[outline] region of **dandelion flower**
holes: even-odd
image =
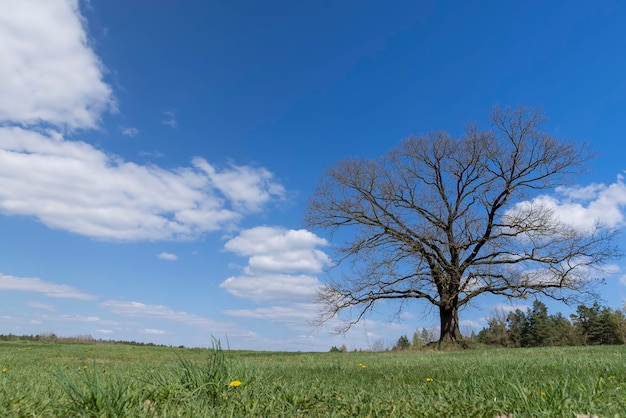
[[[2,368],[2,373],[7,373],[8,369],[9,368],[6,367]]]
[[[607,378],[611,379],[616,379],[616,376],[612,375]]]
[[[83,370],[86,370],[87,369],[87,365],[83,365]]]
[[[237,388],[237,387],[241,386],[242,382],[238,380],[234,380],[230,382],[229,385],[231,387]]]
[[[543,391],[541,391],[540,394],[541,396],[545,396],[547,394]]]
[[[359,367],[364,369],[365,368],[367,367],[362,363],[359,363],[358,365]]]
[[[430,377],[426,377],[428,378],[424,379],[428,382],[430,382],[434,381],[434,379]]]

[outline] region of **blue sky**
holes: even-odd
[[[0,0],[0,202],[0,332],[19,334],[51,333],[191,346],[209,346],[212,335],[239,349],[325,351],[334,345],[365,349],[382,340],[389,346],[401,335],[437,325],[436,311],[416,302],[394,317],[395,306],[383,305],[346,335],[334,336],[332,322],[317,330],[310,325],[317,309],[311,296],[324,279],[334,243],[325,231],[308,231],[301,225],[306,202],[327,167],[347,157],[377,157],[410,135],[443,129],[457,135],[470,120],[484,123],[493,105],[541,105],[549,118],[545,128],[555,136],[589,143],[598,154],[583,176],[542,198],[573,223],[585,224],[598,218],[620,229],[626,224],[624,141],[626,121],[626,7],[619,1],[524,2],[462,1],[350,2],[236,1]],[[618,309],[626,297],[626,264],[622,258],[606,268],[606,284],[600,288],[605,304]],[[461,313],[462,331],[480,330],[495,307],[514,308],[503,299],[481,298]],[[552,304],[551,312],[570,310],[566,306]]]

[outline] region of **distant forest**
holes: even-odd
[[[624,344],[626,340],[626,316],[623,310],[616,310],[603,306],[596,302],[591,306],[579,305],[575,313],[566,318],[560,313],[549,315],[546,305],[539,301],[534,301],[532,309],[525,312],[518,309],[505,315],[501,312],[496,312],[488,321],[488,326],[474,336],[476,341],[493,346],[508,347],[563,346],[588,345],[609,345]]]
[[[34,335],[16,335],[9,333],[11,334],[0,334],[0,341],[27,341],[44,342],[65,343],[88,344],[118,344],[138,346],[148,346],[171,347],[166,345],[133,341],[112,340],[96,339],[89,335],[81,335],[69,337],[62,337],[52,333],[45,333]],[[179,346],[179,348],[184,348],[183,346]]]
[[[497,347],[575,346],[582,345],[617,345],[626,343],[626,315],[624,310],[608,308],[596,302],[591,306],[579,305],[575,313],[568,318],[559,313],[550,315],[545,304],[539,301],[535,301],[531,309],[524,311],[518,309],[508,313],[497,309],[487,321],[487,326],[477,333],[472,333],[466,340]],[[401,336],[392,348],[393,351],[419,349],[434,341],[434,334],[432,330],[423,329],[416,331],[411,341],[406,335]],[[343,351],[333,347],[336,351]]]

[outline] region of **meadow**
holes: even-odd
[[[527,417],[626,416],[626,346],[562,347],[444,351],[313,353],[252,352],[222,350],[218,341],[211,349],[195,349],[103,344],[69,344],[16,341],[0,343],[0,417],[53,417],[57,416],[122,417],[354,417]]]

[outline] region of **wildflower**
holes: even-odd
[[[426,377],[428,378],[424,379],[428,382],[430,382],[434,381],[434,379],[430,377]]]
[[[616,379],[616,376],[612,375],[607,378],[609,379]]]
[[[2,373],[7,373],[8,369],[7,367],[3,367],[2,369]]]
[[[82,369],[83,367],[83,370],[87,370],[87,365],[83,365]]]
[[[238,387],[242,384],[242,382],[238,380],[234,380],[230,382],[229,385],[231,387],[237,388]]]
[[[364,369],[365,368],[367,367],[362,363],[359,363],[358,365],[359,367]]]
[[[543,391],[541,391],[540,394],[541,396],[545,396],[547,394]]]

